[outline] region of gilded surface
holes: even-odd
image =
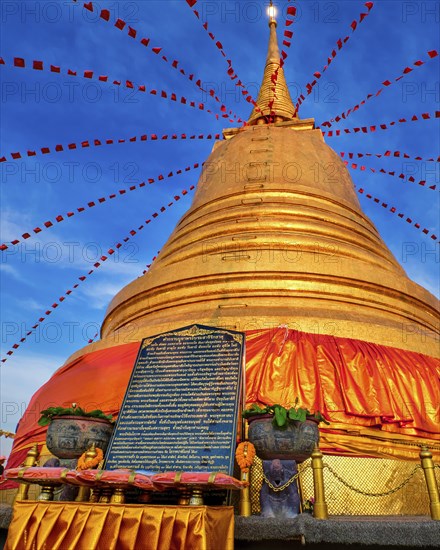
[[[277,118],[275,120],[291,120],[296,117],[296,110],[293,104],[286,82],[283,68],[280,65],[280,55],[276,33],[276,24],[274,20],[269,23],[270,29],[270,33],[269,46],[263,78],[258,97],[256,101],[257,106],[253,110],[249,120],[249,124],[257,124],[265,121],[264,117],[270,115]]]
[[[323,141],[319,130],[292,131],[291,127],[280,125],[252,126],[217,146],[205,165],[191,208],[181,220],[149,272],[126,287],[112,301],[103,324],[102,333],[104,340],[93,349],[123,341],[134,341],[195,322],[240,331],[284,325],[304,331],[358,339],[438,356],[438,301],[427,291],[411,281],[383,242],[373,224],[362,212],[348,172],[340,159]]]
[[[122,290],[109,306],[102,330],[103,342],[93,345],[92,349],[114,345],[121,341],[135,341],[194,322],[242,331],[286,325],[301,331],[353,338],[439,357],[439,302],[427,291],[411,281],[383,242],[375,227],[362,211],[348,171],[336,153],[325,144],[320,130],[315,130],[313,119],[298,120],[285,82],[276,35],[276,23],[271,20],[268,56],[258,100],[247,127],[224,130],[226,140],[215,144],[202,172],[192,206],[181,220],[148,273]],[[268,125],[266,115],[272,111],[276,122]],[[271,80],[277,70],[276,84]]]

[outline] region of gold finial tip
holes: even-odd
[[[273,4],[272,0],[270,2],[269,8],[268,6],[267,11],[269,18],[269,24],[275,22],[276,24],[276,16],[277,12],[275,7]]]

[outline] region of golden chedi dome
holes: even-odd
[[[133,340],[195,322],[244,330],[273,327],[284,324],[310,333],[331,324],[331,334],[437,355],[439,351],[435,336],[438,326],[437,301],[430,293],[409,279],[380,237],[374,225],[362,212],[349,173],[335,152],[325,144],[320,129],[313,129],[313,121],[293,121],[285,123],[251,126],[237,132],[225,141],[216,144],[204,167],[191,208],[180,221],[149,272],[126,287],[112,299],[102,326],[102,337],[109,340],[129,325]]]
[[[353,338],[438,356],[438,302],[429,292],[410,280],[384,243],[374,225],[362,211],[349,173],[340,158],[324,141],[321,131],[314,128],[314,119],[300,120],[297,116],[285,81],[276,35],[276,21],[271,17],[269,48],[261,89],[247,127],[223,131],[225,140],[217,142],[205,164],[192,205],[180,221],[148,273],[130,284],[115,296],[108,308],[102,327],[102,341],[98,346],[107,345],[129,332],[132,341],[195,322],[243,331],[288,325],[301,331]]]

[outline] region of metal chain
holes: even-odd
[[[440,445],[436,445],[431,443],[428,444],[424,442],[407,442],[399,439],[394,442],[400,445],[422,448],[424,446],[431,450],[431,449],[436,450],[440,450]],[[391,442],[388,438],[372,435],[358,434],[352,434],[356,437],[360,437],[378,440],[380,441]]]
[[[415,475],[418,470],[422,468],[421,465],[417,465],[406,479],[398,486],[388,491],[380,493],[370,493],[356,488],[351,485],[339,476],[328,464],[324,464],[324,468],[327,468],[343,485],[357,493],[367,496],[375,497],[386,496],[390,495],[402,489],[411,479]]]
[[[299,477],[300,473],[301,472],[299,472],[289,479],[286,483],[279,487],[275,487],[267,478],[263,471],[263,479],[271,489],[275,492],[280,492],[287,488],[289,486]]]

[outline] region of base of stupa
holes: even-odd
[[[304,545],[309,546],[327,548],[333,544],[335,549],[347,545],[356,548],[360,546],[396,548],[422,548],[437,547],[440,539],[440,522],[432,520],[429,516],[332,516],[327,520],[318,520],[307,514],[301,514],[297,517],[292,519],[281,519],[263,518],[258,516],[244,517],[235,516],[235,549],[258,550],[266,549],[277,550],[285,550]]]

